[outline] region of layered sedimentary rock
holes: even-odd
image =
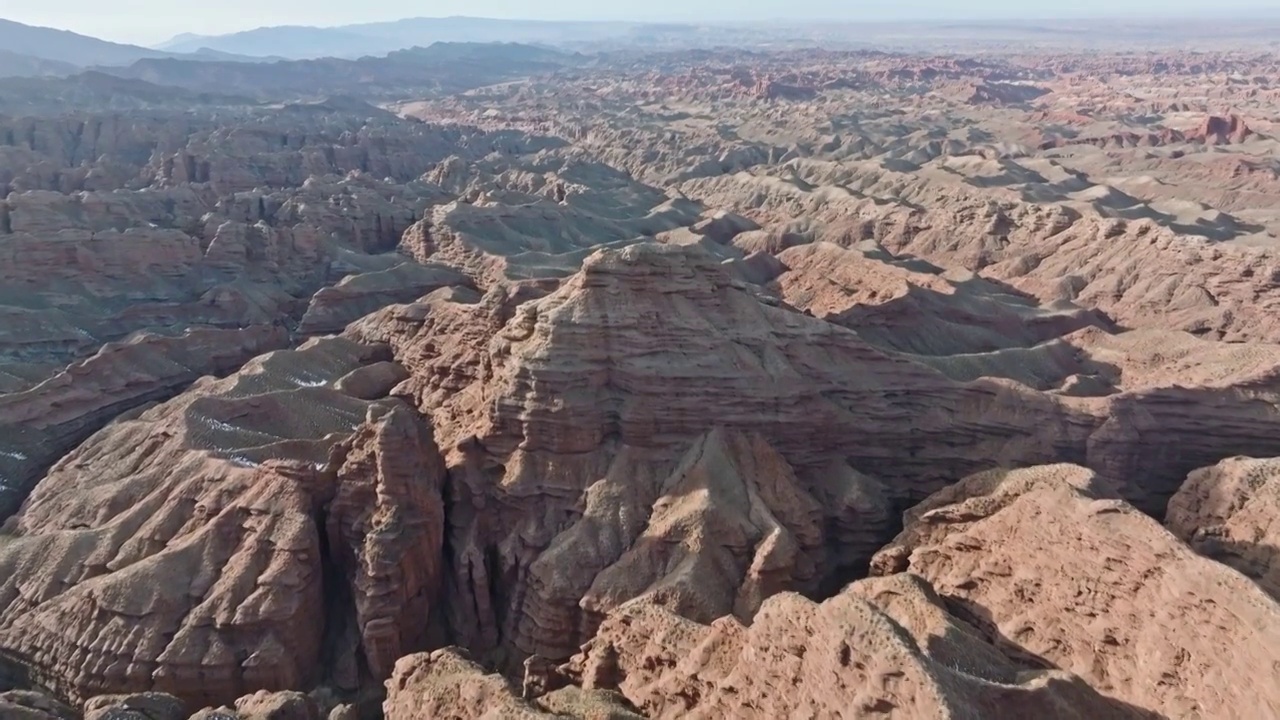
[[[944,272],[917,259],[895,257],[868,241],[847,250],[824,241],[785,249],[779,256],[790,268],[774,282],[785,301],[848,327],[885,349],[901,351],[961,382],[979,377],[1003,377],[1066,396],[1108,398],[1074,405],[1098,417],[1098,429],[1089,437],[1085,462],[1115,482],[1127,500],[1157,517],[1188,472],[1231,454],[1272,455],[1280,451],[1275,441],[1276,374],[1280,364],[1280,345],[1260,342],[1226,344],[1197,337],[1189,333],[1151,328],[1115,333],[1106,318],[1061,299],[1048,308],[996,282],[961,272]]]
[[[25,391],[0,396],[0,520],[13,514],[41,474],[65,453],[108,422],[137,407],[167,399],[203,376],[227,374],[264,352],[286,346],[289,334],[281,327],[259,326],[242,329],[196,328],[177,336],[142,334],[123,342],[107,344],[90,357],[75,363],[49,379]]]
[[[445,267],[428,267],[405,261],[389,269],[348,276],[334,285],[317,291],[299,323],[298,332],[306,334],[339,333],[351,322],[390,304],[410,302],[443,287],[470,284],[466,277]]]
[[[133,718],[164,689],[202,720],[233,720],[392,717],[759,717],[855,714],[906,717],[1251,717],[1276,713],[1270,688],[1276,620],[1271,593],[1271,461],[1220,460],[1229,455],[1280,456],[1276,247],[1275,58],[1245,53],[1036,54],[966,57],[802,50],[663,50],[601,55],[570,70],[396,107],[419,123],[355,98],[265,106],[91,74],[26,90],[4,82],[0,108],[44,108],[59,118],[0,118],[0,467],[11,510],[42,479],[23,509],[0,529],[0,687],[44,685],[87,710]],[[2,695],[0,713],[71,718],[69,709],[31,695]],[[447,45],[425,51],[482,65],[526,50]],[[1086,464],[983,476],[931,495],[974,471],[1065,461]],[[263,64],[234,69],[267,89],[284,66]],[[1190,550],[1114,495],[1167,522]],[[381,74],[397,62],[348,63]],[[68,114],[86,102],[111,111]]]
[[[1273,260],[1267,248],[1275,237],[1264,226],[1187,199],[1148,179],[1141,189],[1154,187],[1164,194],[1132,195],[1117,187],[1098,182],[1055,160],[987,160],[941,156],[926,158],[931,174],[888,169],[876,163],[843,163],[817,159],[795,164],[796,178],[785,179],[747,172],[689,181],[681,187],[704,202],[736,209],[751,204],[753,217],[766,229],[741,235],[734,242],[746,248],[779,252],[795,245],[824,240],[847,246],[872,239],[895,254],[922,258],[948,269],[965,268],[1005,283],[1045,305],[1067,302],[1104,313],[1122,326],[1176,329],[1228,341],[1275,340]],[[1229,194],[1247,208],[1275,191],[1241,190]]]
[[[760,623],[771,596],[790,590],[830,593],[855,574],[892,529],[893,515],[957,475],[986,466],[1030,464],[1067,455],[1092,460],[1098,425],[1120,400],[1137,407],[1200,364],[1158,375],[1149,342],[1087,328],[1075,342],[1101,360],[1125,353],[1112,377],[1114,397],[1068,402],[1003,381],[955,382],[917,362],[877,350],[847,328],[764,302],[699,244],[640,244],[593,254],[582,270],[549,295],[501,282],[484,295],[459,287],[438,290],[420,302],[388,308],[352,326],[346,339],[316,340],[297,352],[268,355],[226,381],[205,380],[179,398],[108,427],[52,470],[14,525],[18,534],[0,552],[15,570],[3,641],[46,682],[75,698],[107,690],[162,689],[201,703],[226,702],[256,688],[306,687],[320,679],[348,689],[389,673],[397,657],[428,645],[428,619],[442,606],[449,635],[507,670],[532,653],[563,661],[626,608],[660,604],[683,624]],[[182,647],[136,644],[109,656],[90,639],[120,613],[144,613],[128,603],[174,605],[154,619],[156,637],[172,631]],[[199,585],[209,566],[242,569],[258,588],[246,596],[223,574],[197,605],[122,590],[161,570]],[[1227,356],[1223,413],[1260,387],[1249,379],[1268,372],[1270,355]],[[32,558],[51,541],[72,567],[102,568],[29,597],[19,591],[47,572]],[[215,634],[199,622],[230,606],[242,608]],[[910,695],[885,701],[898,704],[987,702]],[[250,663],[209,658],[208,647],[247,651]],[[1204,403],[1204,391],[1187,391],[1183,415]],[[446,453],[435,460],[432,433],[417,412],[429,418]],[[1129,460],[1144,446],[1135,441],[1111,446]],[[1117,699],[1152,708],[1150,696],[1118,694]],[[220,682],[189,688],[193,672]],[[1028,703],[1048,702],[1038,688],[1028,686]],[[1192,341],[1181,357],[1195,358],[1204,341]],[[90,475],[90,467],[119,468],[117,475]],[[52,625],[75,631],[42,635]]]
[[[789,592],[769,598],[749,627],[730,617],[701,625],[657,604],[639,601],[620,607],[564,670],[588,689],[617,688],[649,718],[886,716],[891,717],[1054,717],[1121,718],[1142,716],[1097,694],[1079,678],[1058,670],[1032,669],[1009,660],[964,622],[949,615],[941,600],[923,583],[870,581],[870,585],[857,584],[819,605]]]
[[[1277,658],[1280,606],[1241,574],[1196,554],[1155,522],[1118,499],[1088,470],[1069,464],[1012,471],[993,471],[972,476],[936,494],[907,513],[905,531],[872,561],[873,574],[910,572],[925,578],[955,608],[1010,656],[1075,673],[1106,696],[1169,717],[1219,716],[1248,717],[1280,711],[1280,700],[1267,682]]]
[[[1088,440],[1087,464],[1111,480],[1124,497],[1144,512],[1160,518],[1188,472],[1233,455],[1272,456],[1280,452],[1274,429],[1280,404],[1280,345],[1270,343],[1224,344],[1197,339],[1185,333],[1149,330],[1110,335],[1090,329],[1064,339],[1089,357],[1089,364],[1099,369],[1095,379],[1104,379],[1120,389],[1097,405],[1104,421]]]
[[[412,376],[396,390],[432,418],[453,477],[449,535],[453,569],[447,602],[459,640],[470,646],[566,658],[610,608],[641,593],[669,596],[705,620],[734,611],[748,617],[764,596],[786,588],[814,588],[854,557],[868,558],[876,541],[855,527],[888,527],[892,512],[937,487],[940,469],[1033,462],[1083,448],[1088,416],[1074,415],[1052,399],[1008,384],[987,381],[961,386],[918,364],[881,354],[844,328],[762,303],[720,270],[714,258],[696,247],[644,244],[589,256],[582,271],[549,296],[509,310],[495,292],[474,303],[450,293],[378,313],[350,328],[351,336],[389,344]],[[736,539],[719,551],[705,539],[724,533]]]
[[[218,117],[196,112],[186,118],[98,116],[0,121],[0,327],[0,364],[25,364],[16,374],[0,371],[1,385],[30,386],[57,368],[137,331],[172,331],[199,325],[228,327],[306,321],[308,334],[338,331],[351,320],[388,302],[411,300],[459,277],[440,268],[392,270],[406,259],[393,253],[404,230],[452,195],[419,177],[449,152],[471,159],[490,153],[489,139],[468,150],[470,131],[450,131],[402,120],[359,102],[350,105],[295,106],[265,115],[237,108]],[[307,299],[350,275],[365,276],[329,296]]]
[[[586,691],[576,687],[566,687],[536,698],[521,696],[502,676],[489,673],[459,648],[445,648],[434,652],[406,656],[397,663],[394,674],[387,682],[387,698],[382,708],[387,720],[480,720],[484,718],[510,718],[514,720],[545,720],[569,718],[580,720],[637,720],[643,716],[632,711],[624,698],[608,690]]]
[[[207,380],[171,401],[103,429],[56,465],[33,493],[0,547],[0,649],[27,667],[34,680],[76,700],[101,693],[155,690],[172,693],[195,707],[224,703],[258,689],[281,690],[310,686],[324,679],[354,689],[364,673],[386,674],[397,657],[420,646],[422,627],[415,620],[429,613],[439,569],[442,467],[429,429],[413,411],[396,400],[364,400],[343,395],[330,386],[353,370],[383,357],[384,350],[330,338],[262,357],[226,380]],[[132,629],[122,636],[114,630],[124,622]]]
[[[948,272],[918,260],[896,258],[872,241],[848,249],[826,241],[789,248],[777,255],[787,270],[775,282],[784,301],[828,320],[856,330],[860,336],[883,348],[926,357],[976,354],[1037,345],[1089,326],[1109,327],[1109,323],[1097,314],[1067,303],[1047,309],[999,284],[965,272]]]
[[[524,204],[525,196],[511,199],[519,203],[511,206],[492,201],[477,203],[455,202],[433,208],[432,213],[404,232],[401,250],[421,262],[443,263],[461,270],[484,288],[502,279],[564,277],[576,272],[583,259],[602,246],[629,244],[641,238],[695,223],[702,208],[688,199],[673,200],[642,186],[624,186],[620,192],[628,203],[619,208],[609,207],[619,201],[614,197],[585,196],[556,203],[543,198]]]
[[[1170,501],[1165,521],[1168,528],[1198,552],[1234,568],[1255,581],[1261,588],[1274,597],[1280,597],[1280,531],[1276,505],[1280,497],[1280,460],[1234,457],[1192,473]]]
[[[336,490],[326,512],[326,529],[333,561],[350,585],[354,598],[356,627],[365,665],[375,678],[388,677],[398,657],[426,645],[428,623],[443,575],[442,546],[445,521],[441,494],[445,470],[429,429],[416,415],[395,404],[374,422],[367,422],[337,448],[329,461],[337,466]]]

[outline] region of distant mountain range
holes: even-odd
[[[0,19],[0,77],[49,76],[64,76],[89,67],[118,67],[127,66],[144,59],[167,59],[245,61],[258,62],[265,58],[241,56],[207,48],[198,48],[189,52],[160,50],[138,46],[111,42],[73,32],[29,25]]]
[[[69,63],[45,59],[17,53],[0,48],[0,78],[15,77],[63,77],[77,72],[80,68]]]
[[[331,27],[279,26],[215,36],[182,34],[155,48],[116,43],[67,31],[0,20],[0,78],[66,77],[89,69],[152,83],[171,84],[191,91],[256,96],[297,93],[308,83],[319,81],[333,93],[392,93],[397,82],[444,92],[451,87],[470,87],[481,78],[497,78],[578,60],[540,56],[532,50],[591,53],[630,50],[645,52],[718,47],[760,48],[809,47],[911,51],[974,40],[1053,47],[1077,46],[1085,37],[1091,45],[1123,47],[1133,50],[1161,46],[1173,37],[1183,41],[1237,42],[1241,47],[1280,46],[1275,11],[1265,15],[1207,23],[1188,19],[1037,21],[850,23],[792,20],[773,23],[669,24],[631,22],[578,22],[490,19],[467,17],[419,18]],[[472,59],[444,58],[442,52],[474,53],[469,44],[518,44],[520,48],[489,48]],[[446,66],[462,75],[430,79],[426,84],[412,73]]]
[[[63,77],[40,75],[0,77],[0,115],[56,115],[80,109],[128,112],[218,107],[231,110],[269,105],[283,112],[316,112],[341,107],[346,111],[373,116],[383,112],[370,103],[457,93],[477,87],[549,73],[590,60],[585,56],[514,43],[436,43],[429,47],[394,52],[384,57],[365,57],[354,60],[334,58],[264,63],[227,62],[148,58],[127,66],[84,71]]]
[[[353,58],[372,55],[385,55],[390,52],[442,42],[509,42],[563,46],[605,42],[612,38],[641,39],[646,32],[696,32],[696,26],[660,25],[625,22],[567,22],[489,19],[465,17],[413,18],[395,21],[328,27],[291,26],[265,27],[221,36],[180,35],[158,46],[159,50],[184,53],[207,49],[247,56],[274,55],[292,59],[307,59],[323,57]]]
[[[314,96],[355,95],[366,97],[402,97],[407,94],[457,93],[480,86],[557,70],[581,61],[582,56],[531,45],[511,43],[442,43],[392,52],[381,57],[366,56],[354,60],[334,57],[266,63],[223,62],[196,62],[167,59],[144,59],[126,68],[110,69],[112,75],[201,93],[238,94],[265,99],[305,98]]]

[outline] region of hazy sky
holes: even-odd
[[[0,0],[0,18],[31,24],[68,29],[106,39],[150,45],[180,33],[219,34],[268,25],[333,25],[395,19],[404,17],[460,15],[511,18],[621,20],[706,20],[717,18],[749,21],[780,18],[865,20],[1065,17],[1189,13],[1208,7],[1220,12],[1225,7],[1268,7],[1280,0],[1224,0],[1206,5],[1202,0],[1072,0],[1052,3],[1029,0],[646,0],[619,3],[602,0],[453,0],[217,0],[210,2],[184,2],[180,0]]]

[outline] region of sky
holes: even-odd
[[[476,17],[565,20],[704,21],[719,19],[746,21],[784,19],[804,20],[995,19],[1193,14],[1210,6],[1221,18],[1224,8],[1280,6],[1280,0],[1222,0],[1205,5],[1204,0],[1073,0],[1050,3],[1027,0],[644,0],[640,2],[603,2],[599,0],[449,0],[244,0],[218,0],[214,2],[184,2],[177,0],[0,0],[0,18],[69,30],[114,41],[153,46],[183,32],[214,35],[271,25],[337,25],[398,19],[403,17],[464,15]]]

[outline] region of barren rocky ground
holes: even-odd
[[[60,79],[0,79],[0,718],[122,720],[530,718],[1280,718],[1280,284],[1280,57],[1268,49],[1089,51],[1004,41],[966,53],[660,49],[574,54],[517,45],[439,46],[376,58],[243,65],[159,58]]]

